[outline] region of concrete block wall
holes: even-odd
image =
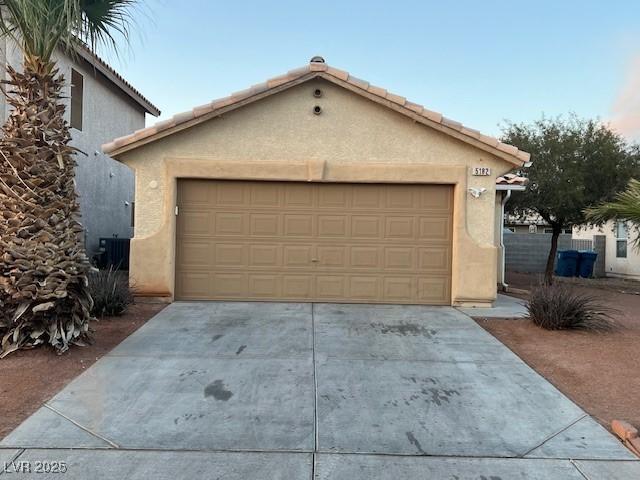
[[[544,273],[547,259],[551,244],[551,234],[535,234],[523,233],[521,234],[505,234],[504,238],[506,270],[527,273]],[[593,249],[598,255],[594,268],[594,277],[604,277],[606,273],[605,267],[606,261],[606,235],[595,235],[592,240],[572,239],[571,234],[561,234],[558,240],[558,250],[572,249],[579,250]]]
[[[505,256],[506,270],[527,273],[543,273],[545,269],[548,255],[550,250],[552,234],[539,234],[521,233],[504,234]],[[560,234],[558,241],[558,250],[570,249],[572,246],[572,236],[569,234]]]

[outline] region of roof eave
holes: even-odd
[[[154,105],[133,88],[125,82],[109,68],[105,65],[103,61],[93,54],[86,48],[79,47],[75,49],[77,54],[103,75],[145,110],[145,112],[157,117],[161,114],[160,109]]]
[[[496,156],[517,167],[524,167],[530,160],[529,154],[510,145],[503,144],[494,138],[488,137],[475,130],[467,128],[461,124],[445,118],[436,112],[432,112],[421,106],[408,101],[403,97],[391,94],[385,90],[350,76],[348,73],[323,64],[313,64],[294,70],[285,75],[271,80],[257,86],[257,90],[250,89],[178,115],[167,121],[136,132],[103,145],[103,151],[115,157],[151,142],[224,114],[235,109],[292,87],[313,78],[320,77],[384,106],[388,107],[418,122]],[[223,106],[217,108],[218,103]]]
[[[522,191],[526,190],[526,186],[522,185],[513,185],[497,184],[496,186],[496,190],[499,191]]]

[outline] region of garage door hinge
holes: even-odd
[[[175,207],[175,215],[177,216],[179,213],[179,209],[177,205]]]

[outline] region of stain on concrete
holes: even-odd
[[[438,332],[434,329],[430,329],[424,326],[410,323],[400,323],[395,325],[383,323],[371,323],[370,326],[375,330],[382,334],[386,335],[388,334],[400,336],[422,336],[429,339],[433,338]]]
[[[217,334],[213,336],[211,340],[211,343],[213,343],[215,342],[224,336],[225,335],[219,334]]]
[[[236,352],[236,355],[239,355],[246,347],[246,345],[241,345]]]
[[[444,403],[450,403],[451,397],[456,396],[460,396],[460,392],[458,390],[450,389],[424,388],[421,391],[425,397],[425,401],[428,403],[432,403],[440,406]]]
[[[420,443],[415,437],[413,433],[413,432],[408,431],[407,430],[406,435],[410,443],[415,446],[415,447],[420,453],[425,454],[427,453],[423,450],[423,449]]]
[[[206,386],[204,390],[204,396],[209,397],[213,396],[215,400],[228,401],[233,395],[233,391],[227,390],[222,380],[215,380],[214,382]]]
[[[483,475],[480,475],[479,480],[502,480],[502,477],[492,475],[488,477]]]

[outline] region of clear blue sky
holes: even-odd
[[[304,64],[317,53],[333,65],[488,134],[499,134],[498,124],[504,120],[523,121],[570,112],[608,120],[633,101],[640,109],[633,69],[640,57],[640,2],[636,0],[434,1],[332,1],[262,1],[148,0],[138,18],[140,34],[135,34],[130,49],[117,58],[105,55],[126,78],[163,111],[163,118],[244,88]],[[632,137],[634,127],[625,132]]]

